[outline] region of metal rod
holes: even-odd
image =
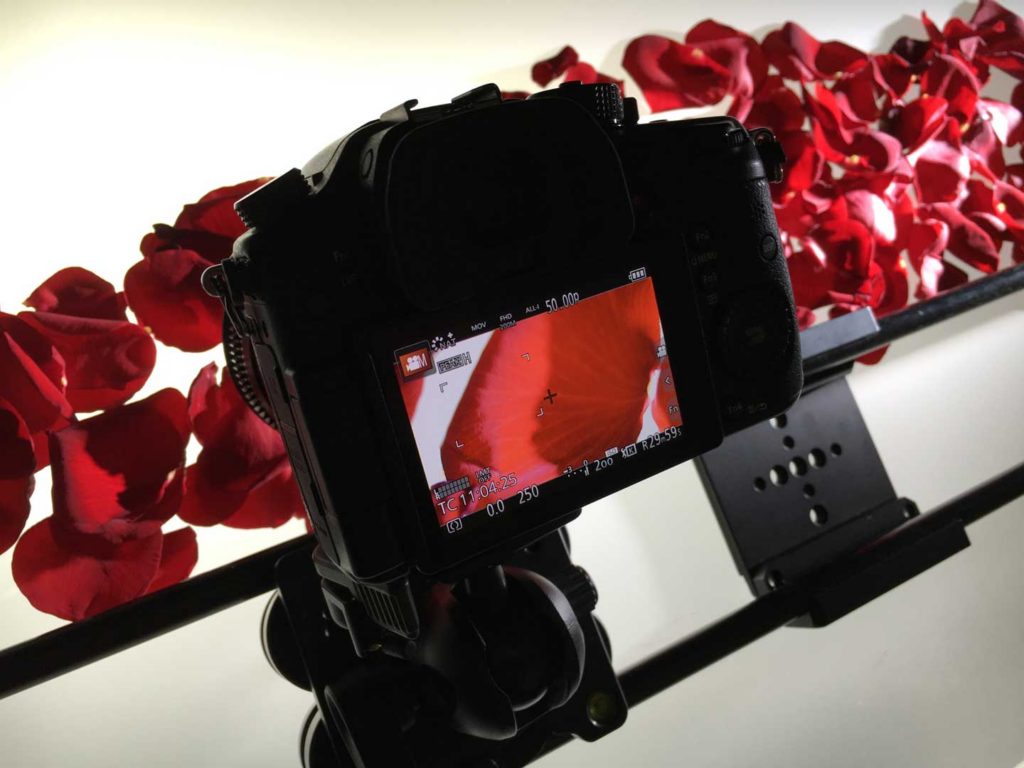
[[[0,651],[0,699],[178,628],[273,589],[275,585],[274,566],[280,558],[297,550],[313,548],[311,535],[294,539],[76,623],[50,631],[35,638]]]
[[[628,703],[632,706],[645,700],[780,627],[805,612],[808,596],[797,593],[785,594],[778,593],[758,599],[730,615],[667,648],[621,673],[620,680]],[[960,519],[964,524],[972,523],[1010,502],[1024,495],[1024,462],[932,510],[927,515],[938,523],[944,520]]]
[[[984,278],[966,284],[956,289],[890,314],[880,319],[878,332],[846,344],[831,348],[804,360],[804,375],[815,373],[849,363],[862,355],[887,345],[910,334],[996,300],[1024,288],[1024,263]]]
[[[297,548],[314,546],[312,536],[305,536],[258,553],[75,624],[69,625],[0,651],[0,698],[4,697],[173,630],[274,588],[273,568],[279,558]],[[828,369],[924,328],[1024,288],[1024,265],[1019,265],[883,318],[878,333],[861,340],[823,352],[804,361],[805,372]],[[651,659],[654,664],[660,658],[665,672],[686,676],[721,658],[732,650],[715,651],[699,633]],[[708,628],[712,638],[725,638],[729,631],[738,633],[731,647],[733,651],[772,630],[761,609],[748,607]],[[706,659],[702,664],[674,662],[671,656],[680,646],[687,647],[695,660]],[[636,679],[638,697],[645,691],[645,674],[630,670],[626,679]],[[970,492],[956,501],[971,506]],[[1008,488],[1016,488],[1012,479]]]

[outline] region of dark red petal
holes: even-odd
[[[896,110],[894,115],[886,122],[886,130],[898,138],[904,148],[909,151],[913,151],[938,134],[946,126],[946,111],[949,103],[944,99],[937,97],[922,97]]]
[[[756,40],[747,34],[709,19],[695,25],[686,35],[685,43],[702,51],[730,72],[730,82],[727,87],[727,92],[731,95],[742,97],[750,97],[760,89],[765,81],[768,71],[768,63]]]
[[[963,123],[968,123],[973,119],[981,86],[977,77],[970,67],[957,57],[939,54],[925,72],[921,80],[921,95],[943,97],[949,104],[948,111]]]
[[[985,230],[952,205],[944,203],[921,206],[919,210],[922,216],[943,221],[950,227],[948,250],[967,263],[986,273],[994,272],[998,267],[999,259],[998,248]]]
[[[540,61],[533,65],[531,72],[531,76],[534,82],[543,87],[566,72],[572,66],[578,62],[579,58],[578,53],[570,46],[566,45],[554,56],[548,59]]]
[[[915,183],[919,201],[924,203],[957,201],[962,195],[972,169],[970,159],[960,144],[956,121],[948,118],[945,129],[907,157],[915,169]]]
[[[86,269],[79,267],[68,267],[57,272],[37,287],[24,303],[38,311],[51,312],[68,315],[116,320],[126,320],[125,308],[126,304],[123,294],[116,292],[111,284]]]
[[[0,479],[0,555],[10,548],[19,538],[26,522],[30,511],[30,498],[35,486],[35,479],[31,474],[26,476],[14,479]]]
[[[913,74],[913,69],[904,58],[892,53],[887,54],[873,55],[872,60],[876,74],[876,81],[886,92],[890,100],[895,100],[901,98],[909,88]]]
[[[198,547],[195,531],[188,527],[163,535],[162,548],[157,572],[154,578],[146,590],[147,594],[181,582],[190,575],[198,560]]]
[[[762,45],[769,62],[775,66],[785,79],[811,81],[836,77],[845,71],[855,63],[867,59],[867,54],[839,41],[820,42],[800,26],[792,22],[787,22],[782,29],[773,31],[767,35]]]
[[[107,409],[125,402],[146,383],[156,361],[156,347],[150,335],[140,326],[125,320],[110,320],[42,312],[21,312],[18,317],[49,340],[65,360],[67,385],[66,397],[76,412],[86,412]]]
[[[754,97],[747,114],[743,119],[744,124],[750,128],[761,127],[769,128],[778,135],[802,130],[805,120],[802,102],[797,94],[785,85],[781,77],[773,76],[766,80],[763,86]]]
[[[184,521],[197,525],[210,525],[222,522],[239,527],[261,527],[280,524],[303,511],[291,472],[283,442],[278,432],[266,424],[244,404],[229,376],[223,375],[220,385],[216,381],[216,366],[210,365],[200,371],[189,392],[189,414],[203,448],[196,463],[188,468],[185,494],[179,514]]]
[[[245,232],[246,228],[234,210],[234,205],[238,200],[267,183],[270,178],[260,178],[216,189],[204,195],[198,202],[185,206],[175,222],[174,229],[187,230],[195,230],[219,235],[232,241]]]
[[[51,436],[54,518],[59,524],[79,533],[92,534],[113,542],[149,536],[178,511],[183,481],[184,449],[190,435],[185,398],[176,390],[164,389],[143,400],[110,410],[59,431]]]
[[[33,474],[36,464],[34,444],[31,433],[24,421],[11,404],[0,398],[0,480],[18,479]]]
[[[854,119],[866,122],[875,122],[879,117],[881,112],[876,96],[877,83],[875,71],[872,63],[866,60],[859,63],[847,74],[835,82],[833,89],[840,106],[844,113]]]
[[[212,263],[193,251],[175,248],[157,252],[130,268],[125,276],[125,291],[129,305],[140,321],[163,343],[191,352],[205,351],[221,343],[223,310],[219,301],[205,292],[201,285],[201,274]]]
[[[243,529],[266,528],[277,527],[296,517],[303,517],[305,512],[298,486],[295,480],[290,465],[283,461],[278,470],[269,475],[246,495],[242,504],[232,514],[222,521],[225,526]]]
[[[786,157],[786,162],[783,182],[786,189],[798,191],[808,190],[820,180],[824,169],[825,159],[817,149],[812,137],[808,133],[800,132],[779,133],[778,137]]]
[[[54,518],[50,517],[30,528],[18,541],[12,560],[12,572],[19,589],[38,610],[72,621],[89,617],[136,598],[145,592],[158,570],[163,535],[158,531],[149,536],[106,547],[106,551],[87,554],[69,549],[55,538]]]
[[[0,313],[0,397],[7,401],[24,421],[35,442],[37,469],[48,464],[47,431],[62,428],[74,418],[72,408],[64,394],[64,361],[48,340],[17,317]]]
[[[714,104],[725,98],[731,78],[730,72],[719,64],[698,47],[682,45],[662,36],[648,35],[631,40],[624,53],[623,66],[637,83],[652,111],[656,112],[683,107]]]

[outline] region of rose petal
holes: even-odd
[[[636,82],[653,112],[686,107],[716,104],[726,96],[732,77],[730,71],[709,56],[699,47],[683,45],[663,36],[647,35],[631,40],[624,53],[623,66]]]
[[[778,75],[767,78],[761,89],[757,92],[743,121],[748,128],[767,127],[777,135],[800,131],[803,127],[806,119],[803,110],[803,106],[798,95],[785,85],[784,81]]]
[[[101,318],[111,320],[126,320],[124,294],[115,291],[112,285],[88,270],[80,267],[70,267],[58,271],[36,288],[24,304],[37,310],[81,317]]]
[[[35,486],[35,478],[30,474],[23,477],[12,479],[0,479],[0,555],[15,544],[21,534],[30,512],[30,498]]]
[[[238,200],[266,184],[270,178],[259,178],[237,184],[216,189],[204,195],[198,202],[184,206],[174,225],[175,230],[192,230],[221,236],[227,243],[227,251],[219,254],[202,252],[208,260],[220,261],[230,255],[231,243],[245,232],[246,228],[233,208]]]
[[[948,112],[963,123],[969,123],[974,117],[981,84],[972,69],[958,58],[948,55],[937,55],[920,80],[922,96],[933,96],[943,98],[948,102]]]
[[[280,435],[254,414],[241,398],[229,377],[223,374],[219,386],[216,380],[216,366],[211,364],[201,370],[189,391],[189,415],[198,439],[203,448],[196,463],[188,468],[185,493],[179,513],[182,519],[194,525],[210,525],[223,522],[236,527],[262,527],[279,525],[292,517],[301,516],[304,510]]]
[[[125,320],[110,320],[42,312],[21,312],[19,318],[49,340],[65,360],[67,385],[66,396],[75,411],[84,412],[108,409],[124,402],[141,389],[152,372],[156,358],[156,346],[145,329]]]
[[[834,77],[844,72],[853,64],[867,59],[867,54],[841,42],[833,41],[821,43],[800,26],[788,21],[783,28],[770,32],[761,46],[769,62],[776,67],[784,78],[792,80],[812,81]]]
[[[915,185],[919,201],[924,203],[957,201],[963,194],[972,168],[970,160],[961,145],[956,121],[950,118],[942,131],[908,156],[915,172]]]
[[[198,549],[196,535],[194,530],[188,527],[163,535],[162,546],[158,569],[154,578],[147,588],[146,593],[151,593],[183,581],[190,575],[198,560]]]
[[[17,317],[0,312],[0,397],[7,401],[24,421],[35,442],[37,469],[48,465],[47,431],[63,428],[73,417],[72,407],[64,394],[64,361],[48,340]]]
[[[948,103],[945,99],[936,97],[923,97],[913,101],[901,108],[897,108],[892,116],[886,120],[886,131],[897,137],[906,151],[911,152],[921,146],[945,128]]]
[[[34,444],[31,433],[24,421],[11,404],[0,398],[0,480],[18,479],[33,474],[36,465]]]
[[[754,37],[709,19],[696,24],[686,35],[685,42],[706,54],[730,72],[730,82],[727,87],[727,94],[740,97],[751,97],[759,90],[767,77],[768,63]]]
[[[183,481],[184,449],[190,435],[185,398],[176,390],[164,389],[143,400],[115,408],[54,433],[51,437],[54,518],[57,523],[79,533],[92,534],[114,543],[150,535],[178,511]]]
[[[129,601],[143,594],[156,574],[161,552],[163,535],[158,531],[147,537],[126,541],[118,545],[107,544],[103,550],[86,553],[70,549],[58,539],[52,516],[31,527],[19,540],[14,550],[12,569],[15,582],[34,607],[41,611],[72,621],[83,619]]]
[[[920,206],[919,212],[923,217],[936,219],[945,222],[950,228],[948,248],[954,255],[985,273],[992,273],[998,268],[999,258],[998,249],[989,234],[981,227],[952,205],[946,202]]]
[[[540,61],[533,65],[531,72],[531,76],[534,82],[543,87],[548,85],[552,81],[564,74],[568,69],[579,61],[578,53],[570,46],[566,45],[554,56],[548,59]]]
[[[158,251],[130,268],[125,277],[125,291],[129,305],[142,324],[152,331],[153,335],[163,343],[191,352],[205,351],[219,344],[221,340],[223,309],[219,300],[207,294],[201,286],[201,274],[213,263],[194,251],[175,248]]]

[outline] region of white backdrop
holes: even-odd
[[[0,2],[0,259],[0,307],[12,312],[33,287],[59,267],[80,263],[116,283],[138,257],[137,242],[152,222],[168,220],[209,188],[298,166],[328,141],[406,98],[440,101],[490,79],[508,89],[527,88],[529,64],[569,42],[601,69],[616,71],[626,40],[645,31],[679,35],[706,15],[754,33],[792,18],[818,36],[876,49],[916,27],[917,0],[849,3],[736,1],[711,8],[674,2],[421,3],[287,2]],[[1017,503],[970,528],[972,548],[824,631],[783,629],[634,710],[623,730],[594,745],[573,744],[545,760],[547,766],[1012,766],[1024,759],[1024,557],[1024,503]],[[0,765],[13,768],[72,766],[295,766],[298,730],[311,698],[277,678],[263,661],[257,638],[261,598],[0,703]],[[927,509],[1024,458],[1024,297],[1010,298],[898,344],[878,368],[858,370],[851,381],[897,490]],[[600,614],[611,632],[617,666],[625,666],[748,601],[692,468],[684,465],[592,507],[573,526],[574,554],[601,588]],[[59,624],[29,608],[9,579],[10,553],[0,558],[0,644],[6,645]],[[299,524],[274,532],[203,531],[200,540],[202,569],[299,533]],[[186,383],[210,355],[189,356],[161,348],[159,368],[145,391]],[[942,23],[956,7],[949,1],[925,0],[930,15]],[[44,482],[34,496],[35,516],[48,514]]]

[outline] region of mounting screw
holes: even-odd
[[[598,727],[608,727],[617,719],[619,707],[615,697],[605,691],[594,691],[588,697],[586,703],[587,715],[592,724]]]

